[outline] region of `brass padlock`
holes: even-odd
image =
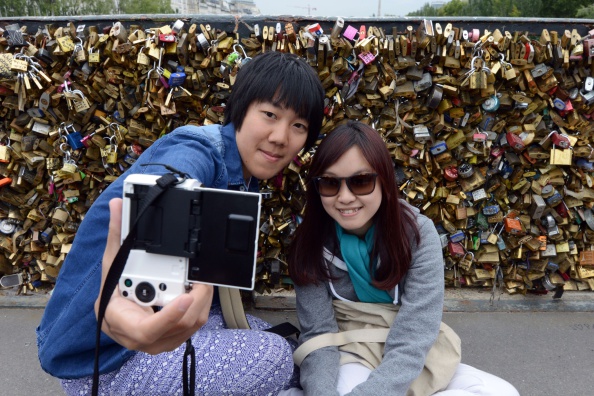
[[[471,252],[467,251],[465,255],[459,260],[458,265],[458,266],[461,270],[468,271],[471,269],[474,259],[474,254]],[[470,255],[470,259],[466,258]]]
[[[572,165],[572,149],[570,148],[564,149],[556,148],[554,144],[550,152],[550,165]]]
[[[11,159],[10,150],[10,148],[9,147],[5,145],[1,145],[0,148],[0,163],[9,163]]]
[[[56,207],[52,216],[52,224],[56,225],[61,226],[68,220],[70,216],[68,212],[64,209],[61,207]]]

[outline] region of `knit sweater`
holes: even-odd
[[[412,259],[410,268],[397,287],[391,293],[400,308],[396,318],[390,329],[382,362],[371,374],[368,380],[354,388],[350,395],[354,396],[383,395],[405,395],[412,381],[417,378],[423,368],[426,355],[437,338],[442,317],[444,291],[443,282],[444,268],[441,244],[436,230],[431,220],[414,208],[421,243],[411,242]],[[326,282],[316,285],[296,286],[297,313],[301,329],[300,344],[317,335],[329,332],[338,332],[332,304],[334,294],[351,301],[359,301],[338,248],[328,245],[324,256],[331,275],[336,278],[332,283]],[[301,364],[301,383],[306,395],[324,396],[329,395],[338,395],[337,384],[339,365],[339,352],[337,347],[325,347],[312,352]]]

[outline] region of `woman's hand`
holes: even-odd
[[[155,313],[151,307],[143,307],[128,299],[121,296],[118,287],[113,293],[108,304],[102,326],[102,331],[127,349],[141,351],[151,354],[156,354],[175,349],[188,339],[201,327],[207,322],[213,295],[213,286],[201,284],[194,284],[191,292],[180,296]],[[109,204],[110,208],[110,219],[107,243],[103,258],[100,297],[106,276],[120,246],[122,199],[112,199]],[[97,315],[100,296],[95,303],[95,314]]]

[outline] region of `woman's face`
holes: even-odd
[[[373,223],[373,218],[377,211],[382,201],[382,195],[380,182],[378,178],[375,181],[375,187],[372,192],[366,195],[356,195],[347,187],[346,180],[341,180],[339,190],[337,194],[329,197],[320,195],[321,200],[324,208],[329,215],[346,231],[361,237],[364,236]],[[347,151],[332,165],[325,170],[321,176],[342,178],[366,174],[373,174],[375,171],[366,160],[358,146],[353,146]]]

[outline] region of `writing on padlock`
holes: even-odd
[[[179,72],[171,73],[168,80],[168,82],[169,86],[174,87],[178,87],[184,84],[184,83],[186,79],[186,74],[182,71],[177,71]]]

